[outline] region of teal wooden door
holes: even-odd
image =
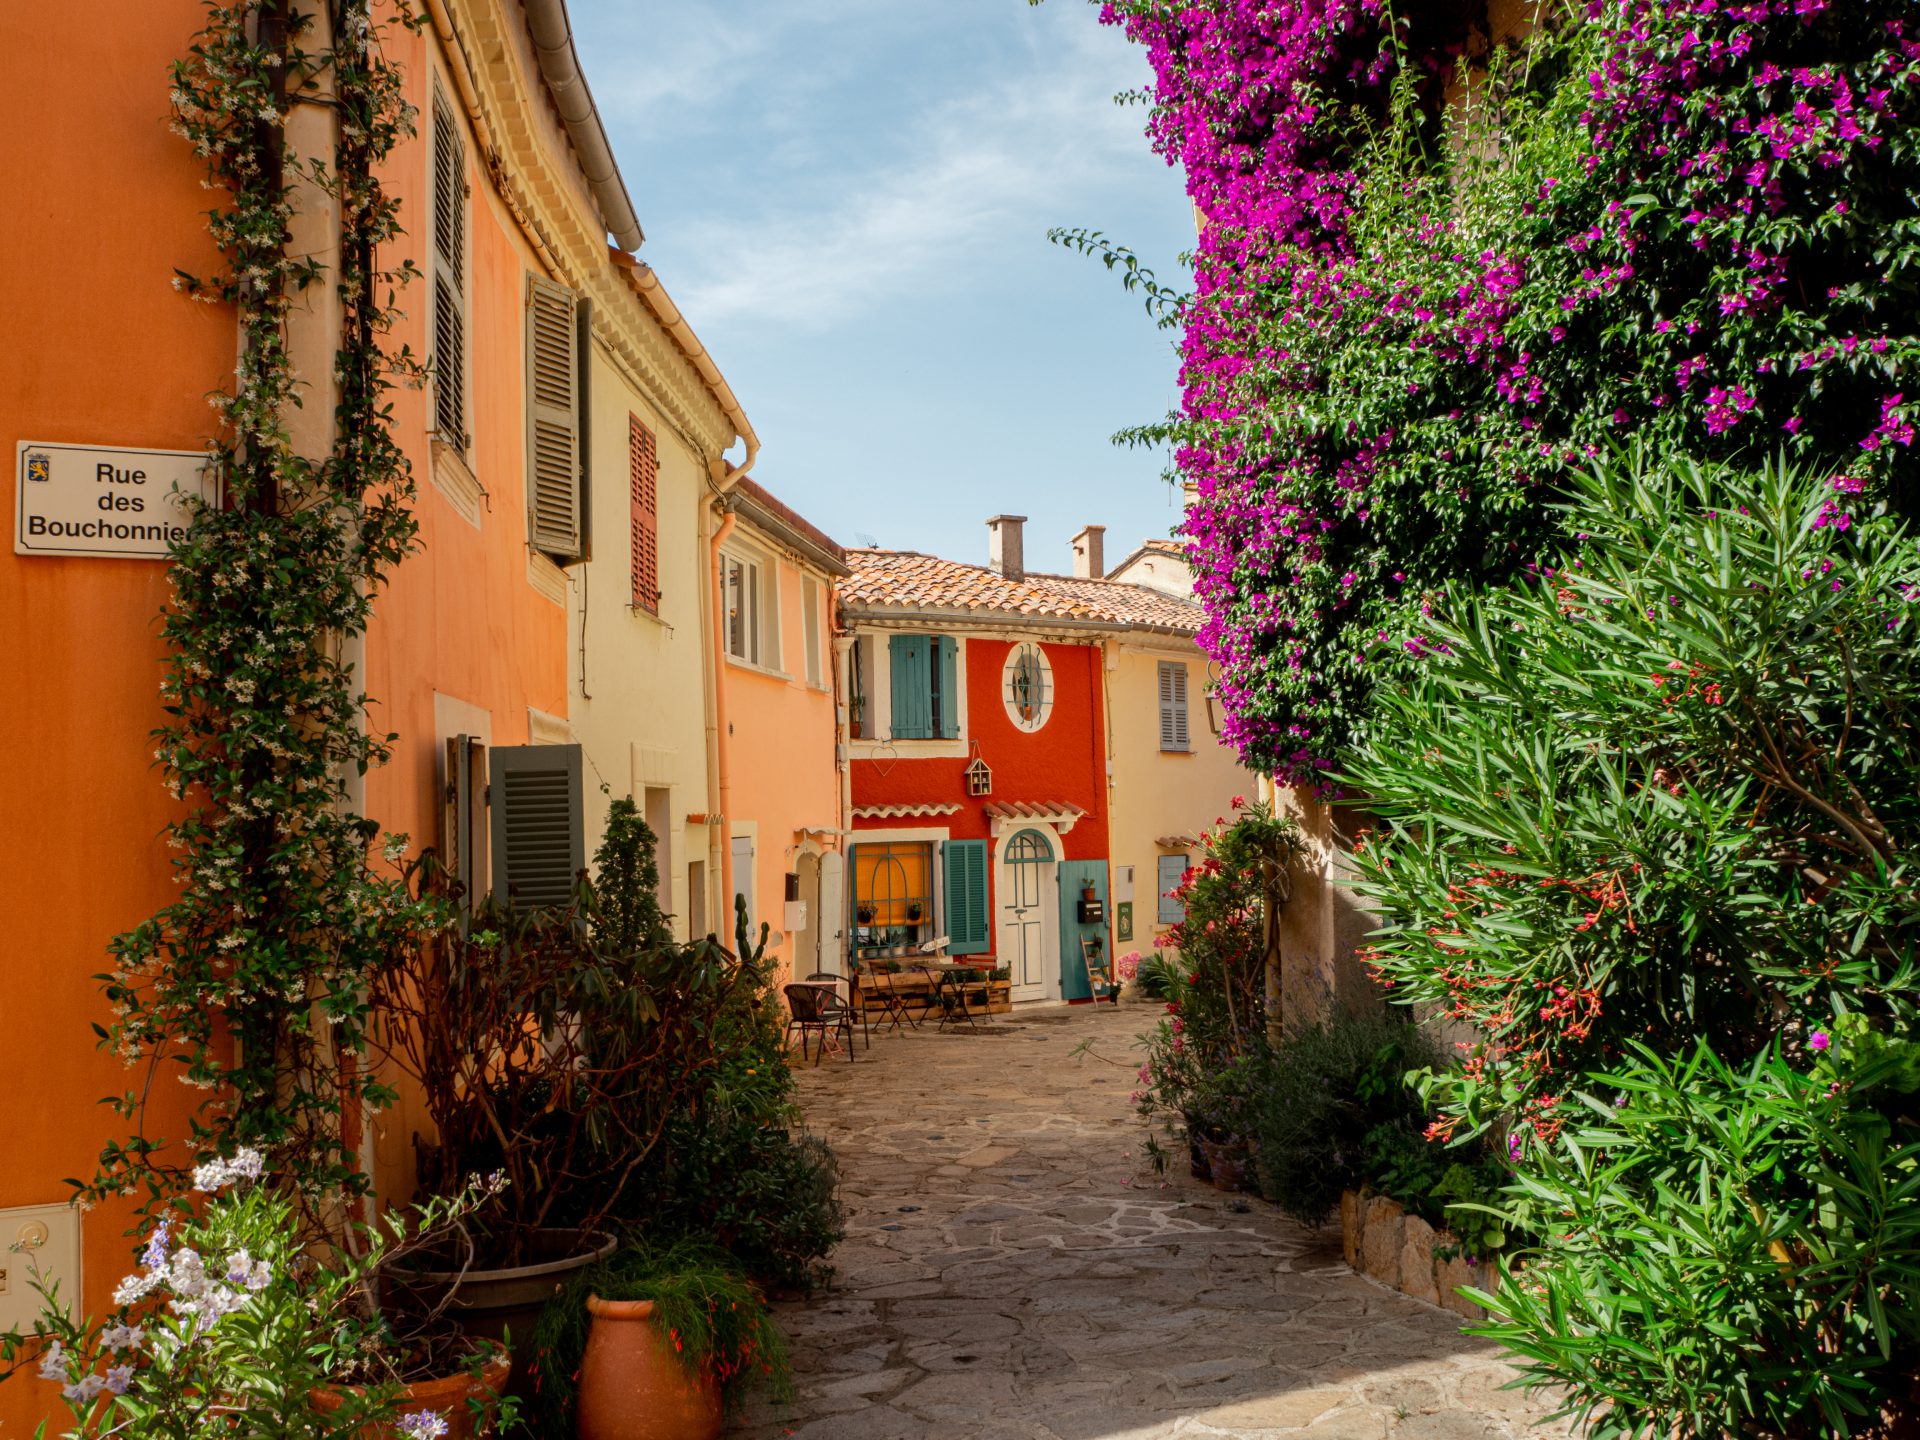
[[[1106,922],[1084,925],[1077,918],[1084,885],[1092,884],[1104,914],[1108,897],[1108,866],[1105,860],[1061,862],[1060,868],[1061,938],[1061,995],[1068,1000],[1092,999],[1082,948],[1082,939],[1099,938],[1104,955],[1110,960],[1111,936]]]

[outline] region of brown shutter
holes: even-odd
[[[632,605],[657,614],[660,596],[658,541],[658,463],[655,436],[636,417],[630,415],[630,474]]]
[[[582,554],[582,515],[579,452],[580,422],[579,346],[576,319],[577,295],[567,288],[530,275],[527,318],[527,375],[529,440],[528,483],[529,534],[534,547],[558,561],[578,560]]]
[[[464,141],[452,110],[436,84],[432,98],[433,229],[432,301],[434,426],[442,441],[464,452],[468,442],[465,418],[465,168]]]

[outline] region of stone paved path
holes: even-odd
[[[1316,1437],[1320,1440],[1500,1440],[1567,1431],[1531,1427],[1541,1407],[1500,1386],[1510,1375],[1491,1347],[1459,1335],[1456,1318],[1373,1285],[1341,1263],[1337,1229],[1313,1233],[1258,1202],[1221,1194],[1181,1173],[1162,1182],[1142,1162],[1143,1129],[1128,1102],[1146,1010],[1056,1006],[1001,1018],[982,1034],[898,1033],[875,1037],[872,1049],[801,1071],[807,1122],[840,1152],[848,1227],[834,1288],[778,1309],[793,1343],[798,1402],[749,1410],[732,1432],[749,1440],[1158,1440],[1162,1437]]]

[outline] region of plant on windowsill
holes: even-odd
[[[874,923],[875,911],[871,906],[862,905],[856,908],[856,921],[863,927],[870,927]]]
[[[922,905],[916,902],[908,904],[906,911],[908,921],[913,924],[918,924],[924,916],[924,910]]]

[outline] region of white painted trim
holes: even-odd
[[[561,745],[573,743],[575,736],[569,720],[534,708],[528,707],[528,720],[529,743],[536,745]]]
[[[527,549],[527,577],[530,585],[545,598],[564,608],[567,602],[568,573],[549,558],[529,545]]]

